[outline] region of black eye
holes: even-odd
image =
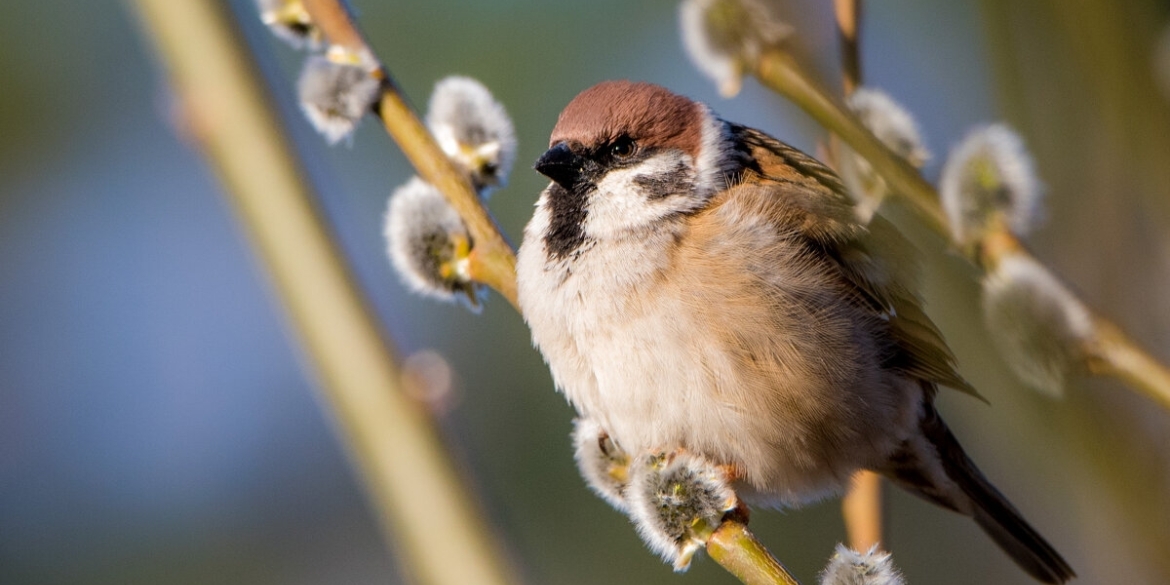
[[[621,159],[627,158],[634,154],[636,150],[636,145],[634,141],[627,136],[622,136],[615,140],[609,147],[609,152],[613,157]]]

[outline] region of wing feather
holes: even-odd
[[[976,390],[955,370],[955,359],[939,330],[923,310],[921,300],[907,285],[913,278],[913,252],[911,247],[890,223],[876,217],[868,226],[860,224],[853,210],[853,202],[835,173],[813,158],[759,131],[734,124],[732,129],[746,149],[743,153],[744,172],[756,174],[759,180],[789,186],[782,191],[804,218],[796,222],[800,232],[836,264],[842,277],[848,280],[858,293],[858,302],[867,304],[887,320],[895,352],[887,361],[887,366],[918,378],[953,388],[983,400]]]

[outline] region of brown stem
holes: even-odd
[[[987,233],[978,243],[975,252],[975,257],[981,268],[986,272],[993,272],[998,266],[1001,260],[1011,255],[1021,255],[1030,256],[1023,244],[1017,237],[1005,228],[1001,226],[993,229],[989,229]]]
[[[882,541],[882,500],[881,477],[873,472],[863,470],[854,475],[852,487],[842,502],[842,507],[849,547],[856,551],[865,552]]]
[[[872,472],[863,470],[855,474],[851,489],[842,501],[842,513],[850,546],[853,550],[866,551],[882,540],[882,485],[879,476]],[[860,59],[860,29],[862,14],[862,0],[835,0],[834,5],[842,63],[842,71],[844,94],[848,96],[863,83]],[[841,141],[833,139],[830,145],[839,146]],[[836,157],[838,161],[844,158]]]
[[[860,26],[862,15],[862,0],[834,0],[834,4],[839,43],[842,59],[843,80],[845,95],[851,94],[862,82],[862,74],[859,48],[860,44]]]
[[[495,289],[518,309],[514,252],[475,192],[466,176],[443,152],[419,117],[414,111],[386,68],[379,64],[377,73],[383,80],[383,94],[377,109],[384,126],[423,179],[440,190],[465,222],[474,241],[470,269],[472,278]],[[331,42],[357,54],[372,55],[368,44],[343,5],[337,0],[301,0],[314,22]]]
[[[334,0],[321,1],[315,0],[301,0],[312,21],[323,33],[328,39],[331,44],[345,48],[355,53],[369,51],[368,43],[354,24],[350,15],[342,3]]]

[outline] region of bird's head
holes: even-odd
[[[624,81],[607,81],[589,88],[574,98],[561,113],[550,138],[550,147],[536,162],[535,169],[552,180],[542,199],[550,217],[545,243],[549,257],[566,257],[587,241],[629,237],[702,208],[713,195],[728,186],[733,160],[728,127],[707,106],[653,84]]]

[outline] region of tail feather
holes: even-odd
[[[1055,549],[1040,535],[984,476],[967,456],[956,439],[931,405],[926,403],[920,423],[923,436],[936,453],[922,453],[910,442],[891,459],[891,464],[884,472],[894,481],[911,492],[943,506],[971,516],[984,531],[1024,570],[1042,583],[1065,583],[1077,575]],[[929,471],[925,461],[936,457],[945,478]]]

